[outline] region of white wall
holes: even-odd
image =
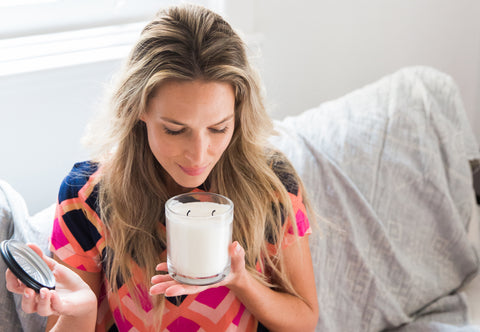
[[[352,90],[360,87],[404,66],[415,65],[428,65],[450,74],[459,85],[470,120],[477,137],[480,138],[480,0],[329,0],[317,1],[307,0],[285,1],[263,0],[255,2],[254,30],[264,35],[261,68],[273,117],[280,118],[313,107],[324,101],[339,97]]]
[[[226,7],[227,15],[231,14],[233,23],[248,33],[254,33],[261,36],[261,57],[256,59],[266,87],[269,109],[273,117],[278,118],[297,113],[326,101],[340,96],[407,65],[430,65],[452,75],[460,87],[472,126],[480,140],[480,18],[480,0],[351,0],[297,1],[251,0]],[[59,184],[75,161],[86,159],[88,155],[79,142],[85,126],[102,94],[103,86],[118,66],[118,60],[20,75],[0,77],[0,178],[6,180],[26,198],[31,214],[55,201]]]
[[[118,62],[103,62],[94,64],[4,77],[0,77],[0,178],[11,184],[25,199],[31,213],[35,213],[52,203],[56,202],[59,185],[74,163],[88,158],[88,153],[81,145],[79,140],[89,119],[100,100],[105,83],[119,65]]]

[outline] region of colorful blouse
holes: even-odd
[[[62,183],[59,194],[51,240],[50,249],[65,263],[77,269],[89,272],[104,272],[103,258],[105,254],[104,226],[97,211],[97,199],[99,175],[97,164],[89,162],[76,163],[72,170]],[[226,286],[206,290],[197,294],[179,297],[166,297],[165,308],[163,313],[161,330],[173,332],[182,331],[260,331],[263,327]],[[141,307],[136,305],[125,284],[120,287],[118,297],[112,296],[108,291],[107,281],[105,276],[98,302],[97,326],[96,331],[153,331],[153,305],[146,285],[137,282]],[[280,175],[279,177],[286,185],[296,216],[296,223],[299,237],[312,233],[298,186]],[[288,246],[294,239],[293,231],[290,224],[286,229],[283,246]],[[136,270],[132,275],[138,275]]]

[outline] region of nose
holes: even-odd
[[[201,133],[193,133],[190,138],[186,143],[185,152],[185,156],[192,164],[192,166],[203,166],[205,162],[206,156],[207,156],[210,143],[208,136],[204,135]]]

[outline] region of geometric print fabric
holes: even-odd
[[[62,183],[51,237],[50,250],[65,263],[79,270],[104,274],[103,254],[106,252],[103,225],[95,207],[99,171],[96,164],[88,162],[77,163]],[[191,295],[166,299],[162,318],[161,331],[175,332],[180,331],[254,331],[262,326],[227,287],[222,286]],[[114,296],[108,292],[107,280],[104,276],[102,290],[99,299],[96,331],[154,331],[154,313],[151,297],[143,284],[137,284],[137,296],[142,306],[137,306],[124,283],[118,291],[118,296]],[[296,224],[299,237],[311,233],[310,227],[300,193],[296,192],[299,196],[289,193],[297,217]],[[289,219],[285,227],[285,235],[282,247],[288,246],[294,239],[291,222]],[[141,280],[142,271],[134,264],[134,280]]]

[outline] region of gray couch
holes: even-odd
[[[450,77],[431,68],[414,67],[403,69],[336,100],[324,103],[299,115],[275,122],[279,135],[272,137],[271,142],[288,156],[305,182],[316,216],[316,221],[310,241],[315,270],[320,313],[317,331],[480,331],[480,279],[476,278],[479,268],[479,222],[472,184],[471,166],[480,159],[479,148],[468,122],[457,87]],[[6,182],[0,182],[0,235],[4,238],[14,237],[27,241],[40,243],[45,250],[53,216],[53,205],[31,218],[21,198]],[[0,326],[10,330],[41,331],[43,321],[39,316],[23,314],[11,294],[6,295],[2,280]]]

